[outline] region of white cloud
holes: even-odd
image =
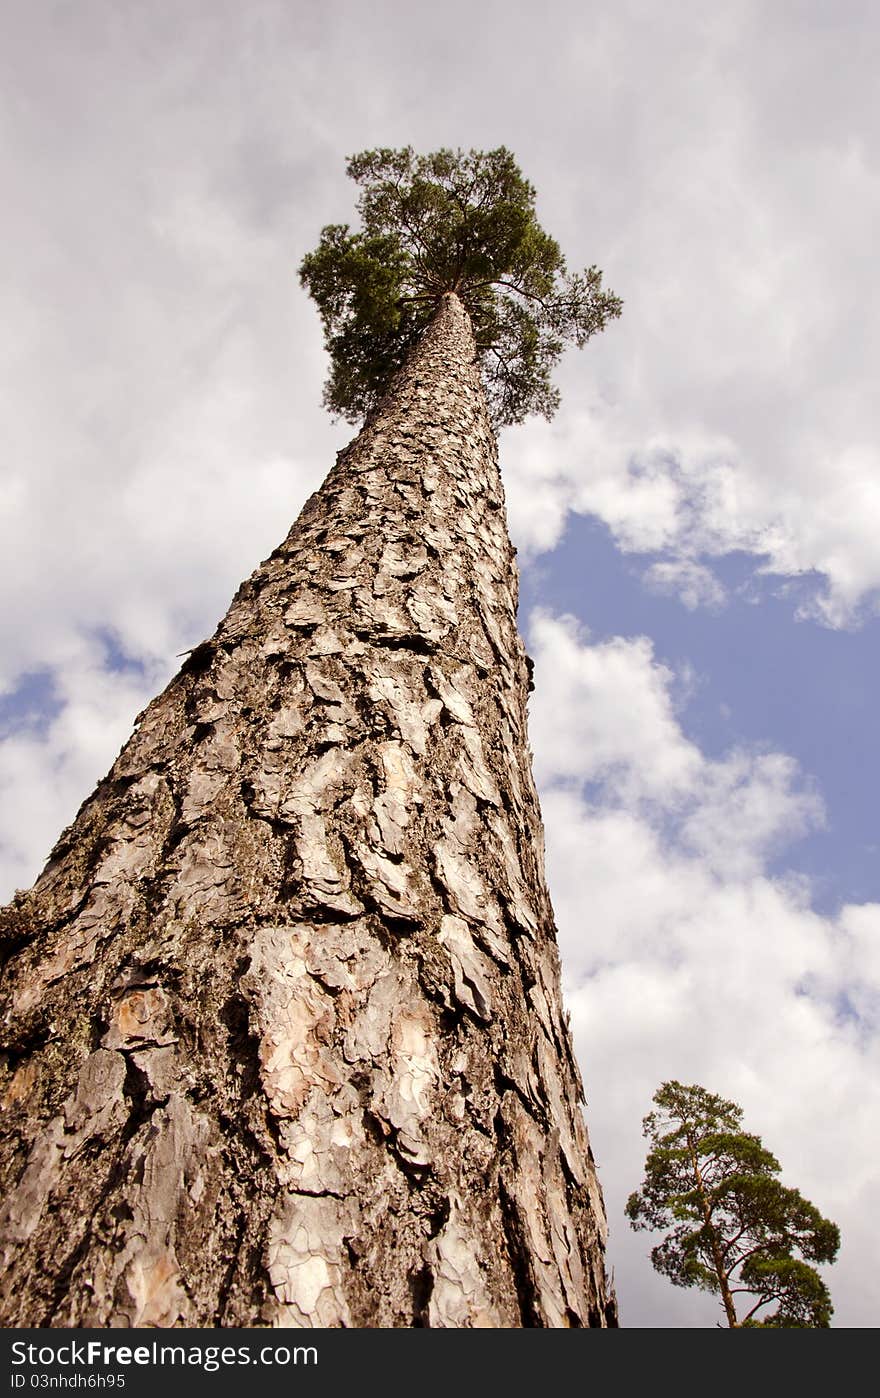
[[[668,553],[683,566],[734,550],[750,552],[758,569],[813,581],[801,614],[834,626],[855,625],[874,605],[880,582],[880,412],[872,378],[880,344],[880,310],[866,295],[880,205],[880,117],[868,98],[866,57],[874,27],[869,8],[852,7],[829,23],[819,7],[769,15],[747,4],[734,4],[706,19],[684,4],[650,14],[627,6],[618,23],[602,24],[596,43],[600,63],[642,82],[639,94],[627,102],[628,82],[600,85],[594,129],[607,133],[584,180],[585,228],[610,283],[625,299],[623,318],[564,366],[564,412],[555,428],[532,422],[505,446],[514,460],[552,460],[557,507],[597,515],[626,551]],[[530,534],[527,510],[515,503],[514,516],[523,546],[541,546]],[[575,236],[583,207],[573,192],[564,200]]]
[[[757,869],[779,846],[823,823],[822,802],[789,756],[771,751],[734,749],[722,760],[709,760],[684,735],[675,713],[673,672],[655,661],[651,642],[645,637],[612,639],[592,646],[574,617],[556,618],[537,610],[530,620],[530,636],[542,677],[532,701],[532,730],[541,737],[536,743],[536,775],[539,782],[571,785],[572,780],[598,786],[606,813],[638,815],[650,807],[654,819],[676,846],[700,857],[706,867],[725,875]]]
[[[536,750],[537,780],[574,778],[599,783],[632,801],[652,799],[671,806],[690,789],[700,762],[698,750],[685,739],[675,720],[670,692],[671,672],[653,663],[651,642],[643,636],[631,642],[618,637],[596,646],[582,645],[577,618],[567,616],[558,621],[538,610],[531,619],[530,636],[536,659],[542,670],[542,683],[532,699],[532,727],[542,735]]]
[[[821,804],[785,754],[733,752],[720,761],[708,758],[685,737],[673,714],[670,671],[655,663],[645,638],[593,644],[567,620],[538,614],[531,632],[537,678],[530,725],[547,835],[548,876],[559,926],[566,992],[589,1101],[588,1116],[609,1209],[624,1319],[629,1305],[659,1324],[700,1324],[702,1301],[687,1305],[665,1284],[653,1286],[642,1274],[650,1241],[625,1238],[624,1198],[640,1182],[645,1148],[636,1128],[661,1080],[672,1078],[700,1084],[742,1103],[748,1123],[781,1158],[786,1178],[842,1226],[841,1261],[827,1273],[833,1296],[851,1324],[873,1324],[879,1299],[870,1258],[880,1240],[865,1211],[880,1124],[872,1085],[880,1063],[880,905],[846,906],[835,919],[814,912],[804,880],[771,874],[766,860],[821,819]],[[620,710],[639,717],[624,731],[608,719]]]
[[[675,560],[658,562],[650,566],[644,574],[644,580],[650,589],[659,593],[676,595],[691,612],[702,606],[712,610],[719,610],[727,599],[725,589],[709,568],[686,557]]]
[[[23,708],[0,745],[0,878],[5,898],[17,887],[29,887],[45,861],[64,827],[71,821],[98,778],[103,775],[130,734],[134,717],[169,677],[173,666],[107,668],[107,646],[98,638],[70,638],[51,678],[54,715],[49,722],[39,721],[40,716]]]
[[[823,806],[816,792],[801,781],[797,762],[782,753],[732,750],[724,761],[704,761],[692,807],[680,824],[681,845],[697,854],[707,866],[726,875],[743,875],[760,866],[774,851],[823,823]]]

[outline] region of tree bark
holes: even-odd
[[[449,293],[392,389],[308,503],[282,546],[242,586],[214,637],[196,648],[166,690],[145,711],[116,763],[60,840],[43,875],[4,911],[4,1079],[0,1085],[5,1193],[0,1323],[9,1326],[254,1326],[515,1327],[617,1324],[604,1267],[605,1214],[579,1105],[582,1089],[561,1004],[555,932],[543,867],[543,834],[526,741],[528,662],[516,629],[516,570],[506,530],[502,489],[467,313]]]

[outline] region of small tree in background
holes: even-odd
[[[670,1229],[651,1255],[653,1266],[679,1287],[696,1286],[720,1295],[729,1327],[828,1328],[833,1308],[827,1286],[811,1263],[833,1263],[840,1245],[839,1229],[795,1189],[784,1187],[777,1178],[781,1167],[758,1136],[742,1131],[742,1108],[699,1087],[672,1081],[664,1083],[652,1099],[658,1108],[645,1117],[642,1130],[651,1143],[643,1185],[629,1197],[626,1212],[634,1229]],[[744,1315],[738,1308],[737,1297],[746,1297]]]

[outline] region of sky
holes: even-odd
[[[295,273],[325,223],[354,218],[345,157],[369,146],[510,148],[538,192],[538,215],[575,268],[597,263],[625,304],[622,318],[560,366],[561,411],[503,432],[500,445],[510,524],[522,571],[520,621],[536,666],[529,720],[565,984],[610,1224],[609,1252],[625,1327],[712,1326],[723,1318],[713,1297],[673,1287],[650,1269],[651,1236],[629,1229],[623,1203],[641,1181],[646,1147],[639,1125],[661,1080],[680,1079],[737,1101],[795,1186],[841,1226],[841,1258],[826,1272],[838,1326],[875,1326],[880,1300],[877,1194],[880,889],[876,704],[880,589],[880,305],[873,293],[880,202],[879,13],[867,0],[788,0],[787,4],[547,0],[539,7],[482,0],[286,0],[34,0],[8,9],[0,55],[0,174],[4,191],[0,396],[0,898],[33,882],[58,835],[128,738],[135,715],[222,617],[238,584],[278,543],[352,431],[330,422],[319,403],[326,368],[318,318]]]

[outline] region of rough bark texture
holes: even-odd
[[[133,738],[60,841],[39,881],[1,914],[5,944],[2,1133],[4,1279],[0,1287],[0,1321],[7,1326],[552,1326],[616,1323],[604,1273],[604,1210],[579,1106],[581,1086],[561,1005],[553,920],[542,865],[543,832],[525,744],[528,663],[516,629],[516,573],[505,525],[502,490],[466,312],[450,294],[387,398],[337,463],[282,545],[240,589],[223,623],[139,719]]]

